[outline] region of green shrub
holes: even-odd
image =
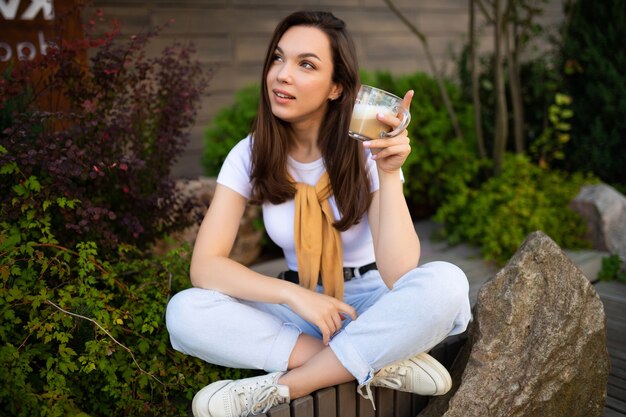
[[[444,200],[448,194],[456,192],[475,177],[481,165],[474,154],[473,127],[473,116],[471,106],[460,98],[459,90],[449,83],[446,85],[466,139],[462,141],[456,138],[438,90],[435,80],[423,73],[404,76],[393,76],[386,72],[367,73],[362,72],[363,83],[373,85],[399,95],[403,94],[410,89],[415,89],[415,94],[411,108],[412,120],[409,130],[409,135],[413,142],[413,150],[403,168],[406,178],[405,193],[413,214],[419,217],[430,215]],[[258,86],[250,86],[237,93],[234,104],[221,110],[206,132],[203,165],[207,175],[216,175],[230,149],[242,138],[246,136],[256,115],[258,99]]]
[[[205,130],[204,150],[202,161],[205,173],[210,176],[217,176],[224,161],[229,152],[238,142],[249,134],[251,129],[252,124],[256,116],[259,99],[259,85],[250,85],[237,92],[235,95],[234,103],[230,106],[225,107],[220,110],[213,120],[211,125]]]
[[[576,195],[582,185],[593,180],[578,174],[568,176],[564,173],[542,169],[530,162],[526,156],[507,154],[504,163],[501,175],[489,179],[477,188],[466,187],[462,192],[451,195],[446,203],[439,208],[434,220],[444,224],[443,235],[450,243],[469,242],[479,246],[485,258],[502,263],[509,259],[529,233],[538,230],[543,231],[562,247],[569,248],[588,247],[588,242],[584,239],[585,227],[583,220],[567,206]]]
[[[540,167],[546,168],[556,161],[562,161],[564,158],[563,149],[565,145],[570,139],[571,124],[569,122],[574,115],[570,107],[571,103],[571,97],[560,93],[556,93],[553,103],[549,105],[548,112],[549,126],[546,127],[540,136],[536,138],[530,145],[528,154],[533,157],[533,160],[537,161]]]
[[[247,376],[250,372],[217,367],[174,351],[170,347],[164,319],[166,304],[171,295],[189,285],[188,273],[191,248],[184,246],[163,256],[149,256],[123,244],[116,255],[107,259],[98,253],[98,246],[92,242],[79,242],[71,248],[56,240],[50,229],[51,221],[60,210],[72,209],[76,202],[60,198],[53,200],[41,200],[41,185],[35,176],[13,186],[20,189],[14,203],[19,205],[22,215],[15,221],[6,221],[4,204],[0,209],[0,355],[0,408],[3,416],[162,416],[187,415],[192,395],[205,384],[218,379]],[[15,166],[2,166],[2,180],[6,180],[6,172],[18,170]]]
[[[626,270],[624,267],[624,263],[621,258],[617,255],[612,255],[602,258],[602,267],[598,274],[598,278],[603,281],[618,280],[622,282],[626,283]]]
[[[565,155],[564,166],[573,171],[587,171],[592,172],[606,183],[625,185],[626,148],[623,146],[626,135],[626,84],[623,79],[626,72],[626,55],[624,51],[626,2],[619,0],[612,0],[600,2],[589,0],[578,0],[572,4],[571,19],[564,34],[562,57],[564,68],[565,93],[571,96],[574,115],[572,119],[571,139],[565,147]]]

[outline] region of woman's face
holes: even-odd
[[[337,98],[341,92],[341,87],[332,82],[333,64],[331,49],[329,40],[325,33],[318,28],[303,26],[294,26],[287,30],[281,38],[274,53],[272,62],[266,78],[268,94],[273,114],[284,121],[297,124],[320,124],[325,114],[328,104],[328,100]]]

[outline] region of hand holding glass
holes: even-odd
[[[349,128],[349,135],[351,138],[363,141],[397,136],[406,129],[410,121],[410,112],[406,109],[402,107],[402,99],[392,94],[374,87],[362,85],[359,90],[353,110],[352,116]],[[394,130],[388,125],[378,120],[376,115],[380,113],[386,116],[401,117],[401,124]]]

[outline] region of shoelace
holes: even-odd
[[[368,383],[361,385],[358,386],[357,391],[364,399],[370,400],[375,411],[376,409],[375,404],[371,390],[371,384],[373,380],[373,379],[368,382]],[[365,394],[362,392],[362,388],[366,388],[366,392]]]
[[[376,410],[375,404],[372,393],[371,389],[371,385],[375,382],[375,386],[388,388],[393,389],[397,389],[402,387],[402,376],[399,372],[399,368],[395,370],[386,371],[384,375],[377,375],[372,378],[368,383],[364,384],[358,386],[357,391],[363,398],[371,401],[374,410]],[[361,392],[364,387],[367,393]]]
[[[278,387],[275,385],[270,385],[254,390],[238,390],[237,395],[238,401],[235,401],[235,405],[238,415],[255,415],[267,412],[272,407],[280,403],[281,401],[281,395],[278,394]]]
[[[252,412],[253,415],[264,413],[268,411],[272,407],[280,403],[282,398],[278,392],[278,388],[274,385],[270,385],[254,393],[253,398],[253,404],[254,404]]]

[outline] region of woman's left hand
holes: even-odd
[[[411,149],[407,129],[395,137],[372,140],[363,142],[364,147],[371,149],[372,153],[372,157],[376,162],[379,169],[391,173],[400,169],[409,155]],[[401,124],[401,118],[379,114],[377,117],[379,121],[389,125],[394,129]],[[410,109],[410,104],[414,93],[411,89],[405,95],[401,106],[408,110]]]

